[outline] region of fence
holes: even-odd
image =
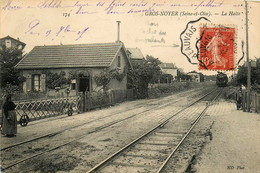
[[[250,103],[250,111],[258,113],[260,113],[260,94],[258,93],[251,92],[249,97]],[[247,109],[247,101],[248,93],[245,91],[244,90],[242,97],[242,107],[245,112]]]
[[[44,99],[25,101],[16,101],[15,103],[16,105],[15,112],[16,110],[18,121],[22,115],[26,115],[31,119],[29,120],[34,120],[49,117],[60,115],[67,113],[69,107],[72,107],[74,112],[79,112],[80,108],[81,101],[81,97],[77,96],[73,96],[73,97],[60,98],[54,99]]]
[[[258,113],[260,113],[260,94],[256,93],[251,93],[250,96],[250,100],[251,104],[250,102],[250,107],[251,111]]]
[[[97,108],[109,106],[128,100],[132,100],[134,97],[133,90],[114,90],[107,93],[89,93],[83,94],[82,104],[81,111],[84,112]]]
[[[69,108],[72,107],[73,111],[78,113],[81,112],[85,112],[97,108],[109,106],[118,103],[128,100],[132,100],[134,97],[133,90],[114,90],[108,93],[88,93],[77,96],[61,98],[49,99],[42,99],[22,101],[15,101],[16,107],[15,112],[16,110],[18,121],[22,115],[27,115],[31,121],[44,118],[61,115],[66,114]]]

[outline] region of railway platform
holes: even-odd
[[[211,130],[213,138],[205,147],[197,158],[197,162],[194,167],[197,172],[204,173],[220,173],[231,172],[256,173],[260,173],[260,134],[259,136],[260,128],[260,114],[244,112],[241,110],[236,110],[235,103],[225,102],[220,102],[217,104],[212,106],[206,113],[210,116],[214,118],[214,124]]]

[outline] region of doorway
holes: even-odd
[[[90,82],[89,77],[82,77],[80,78],[79,79],[79,86],[78,91],[81,92],[85,93],[86,91],[89,92],[90,90]]]

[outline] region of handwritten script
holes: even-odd
[[[195,16],[209,17],[213,15],[220,15],[220,13],[211,14],[211,9],[221,8],[225,2],[224,0],[204,0],[193,2],[190,1],[180,2],[169,1],[161,2],[154,0],[126,1],[128,0],[101,0],[94,2],[95,1],[78,0],[74,1],[56,0],[43,0],[31,1],[27,3],[17,0],[7,0],[2,5],[2,13],[10,13],[23,10],[43,11],[47,13],[57,10],[55,14],[60,15],[65,18],[69,18],[73,16],[93,15],[98,14],[113,15],[126,14],[124,15],[139,14],[146,16],[176,16],[180,17]],[[29,35],[40,36],[44,36],[53,40],[58,37],[62,37],[71,36],[78,40],[85,36],[90,27],[87,26],[79,29],[71,24],[62,25],[54,28],[44,29],[43,25],[37,16],[33,20],[26,24],[25,33]],[[151,29],[146,32],[146,34],[151,34],[152,37],[147,38],[145,42],[152,42],[165,43],[163,36],[165,36],[167,32],[156,30]],[[243,7],[242,3],[239,2],[232,7]],[[238,15],[241,13],[236,11],[232,15]],[[222,12],[221,15],[226,15],[227,12]],[[181,9],[185,11],[178,11]],[[156,34],[152,33],[156,32]]]
[[[153,11],[157,10],[177,8],[183,7],[184,8],[188,8],[192,10],[196,10],[204,8],[219,8],[224,4],[224,0],[212,0],[192,2],[175,3],[170,1],[168,2],[160,2],[145,0],[139,1],[113,0],[103,0],[95,2],[91,1],[92,2],[80,1],[71,1],[73,2],[58,0],[50,0],[36,1],[30,5],[29,3],[25,4],[19,1],[8,0],[2,7],[2,11],[14,11],[24,9],[37,9],[41,10],[48,9],[61,9],[68,10],[66,11],[75,15],[86,15],[99,13],[112,14],[122,14],[143,13],[149,11]],[[232,6],[236,7],[243,6],[239,3]]]
[[[89,29],[89,27],[86,27],[81,30],[74,30],[70,24],[62,26],[60,26],[57,30],[49,29],[42,31],[39,19],[34,19],[36,20],[33,20],[29,23],[27,31],[26,30],[25,34],[33,35],[37,35],[38,36],[42,35],[46,37],[51,37],[52,41],[53,40],[57,37],[64,37],[69,34],[71,34],[68,36],[74,36],[76,41],[82,38]]]

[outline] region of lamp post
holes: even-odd
[[[251,65],[249,59],[249,50],[248,35],[248,13],[247,0],[245,0],[245,4],[246,16],[246,48],[247,64],[248,68],[247,79],[247,112],[250,112],[250,96],[251,80]]]

